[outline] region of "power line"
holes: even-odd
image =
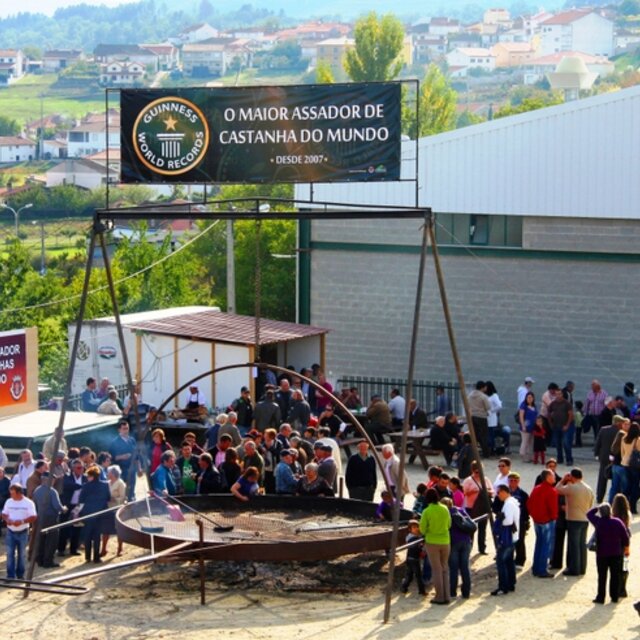
[[[115,281],[114,284],[118,285],[143,274],[168,260],[185,249],[205,235],[221,221],[217,220],[202,231],[170,253],[144,268],[134,273],[123,277]],[[37,309],[45,308],[69,302],[81,298],[82,294],[77,294],[67,297],[47,302],[16,308],[4,309],[0,310],[0,314],[15,313]],[[108,284],[91,290],[87,294],[92,295],[108,289]]]

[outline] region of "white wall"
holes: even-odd
[[[245,386],[250,387],[252,373],[252,369],[248,367],[242,367],[217,374],[215,381],[215,405],[225,407],[240,395],[240,387]],[[222,344],[218,343],[215,347],[215,367],[218,368],[228,365],[240,364],[249,362],[249,347],[238,345]]]
[[[594,13],[590,13],[584,17],[574,22],[572,32],[573,50],[596,55],[604,55],[608,57],[613,54],[614,50],[613,23],[610,21]]]

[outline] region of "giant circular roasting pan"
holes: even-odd
[[[118,534],[124,542],[146,548],[153,548],[157,551],[163,551],[185,542],[192,542],[191,549],[200,548],[197,521],[201,520],[204,525],[204,547],[201,555],[210,560],[305,561],[329,559],[341,556],[390,548],[392,523],[387,522],[376,525],[374,517],[377,505],[370,502],[337,498],[311,498],[287,496],[257,496],[247,503],[242,503],[230,494],[180,497],[184,522],[171,519],[167,505],[163,500],[152,498],[125,505],[117,512],[116,525]],[[400,522],[411,520],[412,512],[401,508]],[[405,539],[406,525],[401,524],[400,539]],[[196,510],[200,515],[190,511],[187,507]],[[221,533],[220,528],[231,529]]]

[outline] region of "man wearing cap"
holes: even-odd
[[[336,463],[332,456],[332,447],[320,441],[319,441],[314,444],[314,450],[318,467],[318,475],[325,480],[330,487],[335,491],[337,486],[337,470]]]
[[[5,503],[2,512],[2,518],[6,525],[8,530],[6,538],[7,556],[6,566],[7,578],[12,579],[24,579],[25,568],[26,549],[30,524],[36,521],[37,517],[35,505],[32,500],[25,497],[23,493],[23,487],[19,484],[15,483],[10,486],[10,496]]]
[[[383,434],[392,431],[392,419],[389,407],[379,394],[376,393],[371,396],[371,400],[366,412],[368,423],[365,427],[374,444],[384,444],[384,439]]]
[[[263,399],[256,404],[253,419],[253,427],[257,430],[262,433],[269,428],[278,428],[281,421],[281,414],[279,405],[275,401],[275,393],[271,390],[267,390]]]
[[[611,449],[617,434],[623,427],[624,423],[630,423],[629,419],[616,415],[612,419],[612,424],[607,426],[603,426],[598,432],[594,445],[594,455],[599,462],[599,467],[596,494],[596,502],[599,504],[604,500],[608,481],[607,476],[607,468],[611,463]]]
[[[285,449],[281,451],[280,460],[275,469],[275,473],[276,493],[290,495],[294,494],[296,490],[298,479],[294,474],[292,469],[293,457],[293,451],[290,449]]]
[[[238,417],[238,425],[241,435],[245,436],[251,428],[253,417],[253,404],[251,398],[249,387],[242,386],[240,392],[240,397],[232,402],[230,409],[236,413]]]
[[[527,376],[522,384],[518,387],[517,392],[518,402],[517,406],[519,407],[525,399],[528,392],[530,392],[535,381],[531,376]]]

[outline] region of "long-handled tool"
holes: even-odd
[[[370,522],[358,524],[339,525],[323,527],[300,527],[295,529],[295,533],[311,533],[335,530],[344,530],[362,528],[366,527],[389,526],[393,525],[393,522],[387,521],[382,521],[380,522]],[[408,521],[400,521],[400,525],[408,524]]]
[[[182,507],[195,514],[204,520],[214,525],[213,531],[216,533],[226,533],[231,531],[234,529],[234,525],[222,525],[175,497],[176,496],[169,495],[162,497],[155,496],[166,503],[168,500],[172,500]]]

